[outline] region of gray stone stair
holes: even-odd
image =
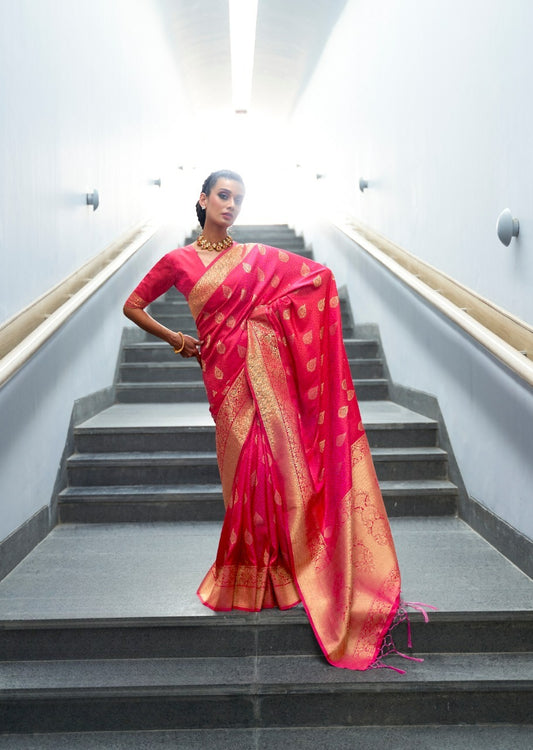
[[[214,613],[201,605],[194,592],[216,555],[223,505],[215,455],[214,431],[197,363],[178,359],[167,345],[141,335],[122,346],[116,404],[75,427],[75,451],[68,461],[68,484],[58,499],[59,526],[0,584],[0,748],[215,748],[281,748],[290,743],[303,748],[373,748],[386,744],[398,747],[529,748],[533,681],[533,582],[456,517],[458,490],[448,477],[447,455],[440,445],[437,422],[391,401],[377,340],[357,339],[346,296],[342,299],[345,342],[364,421],[397,548],[405,598],[436,605],[427,625],[417,611],[411,617],[412,639],[421,664],[393,657],[389,664],[408,670],[404,676],[384,668],[357,673],[327,666],[301,606],[288,611]],[[240,241],[252,239],[308,254],[312,252],[284,226],[239,228],[233,235]],[[171,290],[152,310],[194,333],[194,325],[179,294]],[[395,633],[399,649],[408,652],[406,627],[401,624]]]
[[[215,555],[219,523],[60,525],[0,584],[0,725],[4,733],[65,732],[267,728],[359,729],[445,724],[527,725],[533,693],[533,583],[458,519],[397,519],[391,523],[402,571],[404,594],[411,599],[415,592],[438,607],[427,625],[417,612],[412,617],[412,636],[420,663],[393,657],[388,664],[407,670],[403,676],[387,669],[356,672],[329,667],[320,653],[303,609],[256,613],[212,613],[195,599],[195,588]],[[398,626],[397,646],[407,650],[405,626]]]
[[[9,669],[10,693],[17,692],[12,702],[0,692],[0,712],[3,707],[2,725],[8,731],[17,731],[24,720],[26,730],[87,731],[97,727],[101,730],[128,729],[216,728],[222,726],[341,726],[355,723],[361,726],[376,724],[381,716],[393,723],[433,724],[441,720],[443,709],[452,704],[453,723],[485,723],[492,720],[495,711],[504,712],[510,723],[529,722],[531,717],[533,654],[438,654],[429,663],[411,664],[408,677],[377,671],[363,677],[349,670],[343,670],[332,679],[330,667],[315,656],[284,656],[246,657],[78,660],[13,663]]]
[[[75,453],[68,459],[69,485],[60,495],[59,513],[62,522],[95,522],[215,520],[223,517],[223,505],[216,461],[214,426],[206,403],[158,404],[116,404],[75,428]],[[437,445],[437,425],[435,421],[388,401],[361,402],[361,410],[389,515],[432,515],[453,514],[456,508],[457,488],[447,479],[447,455]]]
[[[162,750],[233,750],[286,750],[287,746],[300,750],[375,750],[382,747],[393,747],[397,750],[411,750],[418,747],[427,750],[484,750],[489,747],[493,750],[530,750],[533,733],[533,724],[526,725],[490,726],[410,726],[370,727],[303,727],[236,729],[218,729],[163,731],[62,733],[0,736],[0,749],[23,750],[130,750],[151,750],[156,747]]]

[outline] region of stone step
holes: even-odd
[[[171,383],[188,383],[197,381],[202,377],[201,368],[196,360],[190,360],[177,356],[169,346],[173,360],[162,362],[150,362],[152,361],[121,363],[119,371],[119,383],[123,384],[136,383],[156,383],[160,382]]]
[[[230,229],[230,234],[235,241],[241,243],[254,243],[268,245],[288,250],[292,252],[296,252],[300,249],[310,251],[310,249],[305,247],[304,239],[301,235],[297,235],[293,230],[286,228],[281,228],[271,231],[256,227],[234,227]],[[187,245],[194,243],[198,235],[195,233],[190,235],[185,239],[184,244]]]
[[[123,361],[127,363],[140,362],[173,362],[177,359],[171,347],[167,344],[161,341],[155,341],[153,338],[149,341],[141,341],[124,345],[123,350]],[[367,358],[374,359],[378,358],[378,346],[377,342],[373,340],[357,339],[345,339],[345,345],[348,357],[358,359],[363,359]],[[190,366],[196,367],[194,362]]]
[[[175,382],[190,382],[197,379],[201,368],[196,361],[190,363],[186,360],[179,358],[173,352],[175,361],[165,362],[138,362],[121,364],[120,369],[119,382],[124,383]],[[378,378],[383,380],[383,362],[379,359],[365,359],[361,360],[351,360],[350,365],[352,376],[364,379],[371,379]]]
[[[318,657],[325,662],[303,608],[299,606],[283,612],[275,610],[256,613],[230,612],[207,616],[182,614],[173,617],[62,619],[12,623],[3,621],[0,636],[2,648],[0,663],[8,669],[11,663],[58,662],[66,660],[224,658],[282,656]],[[533,634],[533,616],[531,611],[518,610],[511,612],[431,612],[428,624],[416,611],[410,614],[410,634],[417,651],[409,650],[406,625],[399,625],[394,632],[395,644],[401,652],[430,660],[437,654],[531,654],[531,638]],[[411,663],[398,657],[387,657],[387,663],[404,669],[410,675]],[[4,685],[0,669],[0,685]]]
[[[222,521],[224,513],[221,485],[212,484],[175,485],[153,485],[69,486],[60,493],[58,507],[60,523],[112,523]],[[380,485],[388,515],[392,517],[405,516],[436,516],[455,515],[457,508],[457,487],[447,480],[405,480],[401,481],[382,481]]]
[[[152,303],[150,307],[156,306],[156,310],[161,305],[165,311],[177,311],[190,313],[190,309],[185,298],[175,287],[172,287]],[[348,296],[344,288],[338,288],[340,305],[342,313],[348,311],[351,315],[351,308]]]
[[[267,610],[257,613],[215,613],[200,604],[195,591],[215,557],[220,533],[220,522],[203,523],[77,524],[58,525],[0,584],[0,662],[24,660],[214,656],[316,654],[318,649],[303,608],[297,607],[287,611]],[[424,601],[437,607],[427,626],[417,611],[411,615],[415,652],[530,652],[533,633],[533,582],[458,518],[391,518],[391,527],[402,572],[402,591],[405,599]],[[398,626],[398,646],[405,647],[405,626]]]
[[[228,750],[233,747],[242,750],[285,750],[288,746],[300,750],[332,749],[337,750],[370,750],[390,746],[398,750],[412,750],[418,748],[437,750],[488,750],[531,750],[533,724],[476,725],[406,726],[361,727],[353,726],[335,727],[231,728],[154,731],[60,733],[0,735],[0,750],[119,750],[177,750]]]
[[[117,383],[116,390],[116,398],[119,403],[148,403],[167,402],[171,403],[207,400],[203,380],[198,380],[197,382],[173,383],[158,382],[148,383]],[[388,381],[383,378],[358,379],[353,381],[359,401],[368,400],[386,400],[388,396]]]
[[[219,475],[215,451],[150,451],[146,452],[134,452],[84,453],[71,455],[67,461],[69,484],[73,486],[169,484],[218,483]],[[447,454],[439,447],[421,447],[373,448],[372,455],[378,480],[447,479]]]
[[[332,669],[321,656],[260,656],[179,658],[33,661],[0,663],[0,718],[4,731],[11,732],[122,730],[260,726],[362,726],[383,725],[383,716],[388,724],[482,723],[493,722],[496,714],[500,723],[530,722],[533,697],[533,653],[449,654],[432,654],[422,663],[410,662],[408,675],[399,675],[386,670],[374,670],[364,673]]]
[[[281,611],[214,613],[199,603],[194,592],[215,554],[220,524],[151,524],[65,525],[56,527],[0,585],[0,722],[4,733],[57,732],[259,726],[323,727],[479,723],[521,724],[528,720],[533,692],[533,656],[530,652],[533,632],[533,582],[458,519],[390,519],[402,572],[404,596],[430,602],[438,607],[426,625],[417,611],[411,617],[412,638],[421,663],[391,658],[389,665],[407,669],[404,676],[385,669],[362,672],[339,671],[325,664],[302,607]],[[401,624],[395,632],[398,648],[405,648],[406,628]]]
[[[195,328],[194,322],[190,314],[185,311],[170,311],[162,310],[156,305],[152,305],[149,310],[150,314],[161,324],[173,330],[179,330]],[[345,313],[341,315],[343,331],[347,331],[350,336],[353,332],[351,315]]]
[[[145,425],[139,417],[136,424],[117,426],[107,426],[103,424],[91,426],[79,426],[74,430],[75,448],[77,453],[90,452],[166,451],[183,450],[215,450],[215,425]],[[403,423],[399,422],[386,424],[365,421],[367,436],[371,447],[436,446],[437,425],[429,419],[427,423]]]
[[[170,325],[166,327],[175,328],[183,333],[185,333],[189,336],[197,337],[198,333],[195,326],[191,323],[190,325],[183,325],[180,327]],[[344,335],[349,337],[354,335],[354,331],[353,326],[348,325],[343,328]],[[154,338],[151,334],[143,332],[142,337],[142,341],[149,343],[153,342]],[[168,344],[165,344],[175,356],[176,356]]]

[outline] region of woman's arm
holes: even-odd
[[[194,357],[200,362],[201,357],[199,349],[201,342],[193,337],[179,332],[175,332],[159,323],[142,308],[135,307],[131,307],[126,303],[123,309],[124,315],[145,331],[163,340],[175,349],[179,349],[183,346],[180,353],[185,358]]]

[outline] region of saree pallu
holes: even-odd
[[[269,607],[289,608],[301,601],[327,660],[337,667],[365,669],[374,663],[400,603],[400,577],[393,541],[360,414],[343,340],[339,300],[334,278],[328,269],[303,257],[262,245],[234,245],[211,264],[194,285],[188,299],[202,342],[202,368],[210,406],[216,425],[217,454],[226,512],[216,559],[197,591],[202,602],[213,609],[257,611]]]

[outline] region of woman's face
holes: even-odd
[[[202,193],[200,197],[200,205],[206,209],[206,223],[212,223],[215,225],[228,227],[232,225],[235,221],[240,212],[245,191],[243,185],[239,182],[234,180],[223,178],[219,178],[208,195]]]

